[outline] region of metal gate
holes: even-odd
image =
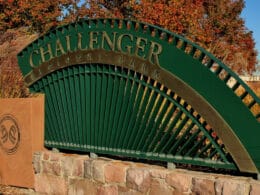
[[[155,26],[132,21],[115,19],[94,19],[85,20],[62,27],[48,33],[25,48],[18,56],[19,64],[24,75],[25,81],[33,92],[42,92],[46,95],[45,114],[45,146],[51,147],[90,152],[127,156],[139,158],[150,159],[229,169],[239,169],[240,171],[258,173],[260,166],[260,144],[257,137],[260,133],[259,114],[253,111],[259,106],[260,100],[240,78],[221,62],[203,49],[182,37]]]

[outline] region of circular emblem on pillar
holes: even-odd
[[[3,150],[5,152],[8,154],[12,154],[16,152],[19,146],[20,140],[20,130],[17,121],[14,116],[13,116],[9,114],[8,115],[4,115],[0,117],[0,146]]]

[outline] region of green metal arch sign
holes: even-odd
[[[158,27],[133,21],[114,19],[94,19],[92,20],[84,20],[58,28],[37,39],[18,54],[18,61],[27,85],[33,90],[40,86],[44,87],[48,81],[47,76],[52,75],[53,82],[62,78],[58,71],[68,69],[68,73],[63,73],[64,78],[70,76],[69,69],[77,65],[94,64],[104,64],[122,67],[122,73],[125,69],[136,71],[166,86],[186,101],[188,105],[195,109],[212,128],[223,142],[227,151],[231,154],[233,160],[240,171],[258,173],[260,168],[260,143],[257,138],[260,134],[259,113],[253,113],[253,107],[259,106],[260,100],[241,79],[222,63],[209,53],[193,43],[178,35]],[[104,146],[94,150],[102,152],[111,151]],[[72,70],[73,74],[81,74],[81,67],[76,70]],[[102,112],[102,102],[95,107]],[[131,79],[135,79],[134,73],[127,73]],[[180,104],[180,109],[187,109],[187,105]],[[196,123],[200,121],[193,116],[189,116]],[[131,156],[131,152],[114,152],[118,154],[126,153]],[[149,154],[139,154],[149,158]],[[99,67],[94,70],[97,76]],[[236,91],[242,89],[242,94]],[[245,102],[245,97],[251,100]],[[177,150],[175,146],[170,151]],[[91,71],[92,65],[89,69],[84,71]],[[117,68],[115,72],[110,75],[117,74]],[[141,137],[151,134],[145,133]],[[137,81],[142,83],[142,78]],[[178,158],[173,158],[176,163]],[[105,75],[105,71],[99,74]],[[56,146],[54,143],[48,146]],[[63,148],[70,148],[69,145]]]

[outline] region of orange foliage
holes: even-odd
[[[131,0],[127,1],[121,0],[97,0],[93,1],[85,0],[59,0],[55,1],[51,0],[0,0],[0,31],[17,27],[26,26],[35,31],[40,32],[45,32],[53,26],[63,23],[74,22],[81,18],[105,17],[130,18],[160,26],[176,33],[182,35],[205,48],[212,53],[239,74],[250,73],[255,70],[257,52],[255,50],[255,43],[251,33],[246,28],[243,20],[240,15],[244,6],[244,0],[149,0]]]
[[[95,1],[89,1],[86,6],[81,7],[81,12],[79,13],[79,17],[87,16],[91,18],[94,17],[109,17],[130,18],[149,23],[160,26],[176,33],[184,36],[194,42],[205,48],[212,53],[239,74],[247,73],[251,74],[255,70],[256,58],[257,53],[255,49],[255,43],[252,36],[252,33],[247,30],[243,20],[240,16],[241,12],[244,7],[244,0],[158,0],[143,0],[139,1],[133,0],[128,1],[118,0],[109,1],[107,0],[97,0]]]
[[[19,51],[32,41],[37,38],[37,35],[29,35],[25,28],[14,29],[10,29],[0,35],[0,98],[23,97],[27,97],[30,95],[28,90],[25,86],[23,81],[23,77],[19,68],[17,64],[17,58],[16,56]]]
[[[0,31],[4,31],[8,29],[11,29],[19,27],[28,27],[32,30],[39,32],[47,31],[51,26],[57,25],[57,21],[58,17],[62,15],[62,11],[65,7],[70,5],[71,0],[13,0],[0,0]]]
[[[169,30],[184,36],[194,42],[207,49],[231,68],[238,73],[250,73],[255,70],[256,58],[255,44],[251,32],[246,29],[244,22],[240,15],[244,5],[244,0],[147,0],[97,0],[93,1],[85,0],[0,0],[0,38],[4,35],[7,30],[16,28],[25,27],[30,31],[43,33],[47,31],[51,28],[65,23],[74,22],[81,18],[107,17],[114,18],[129,18],[153,24]],[[0,55],[0,70],[4,69],[4,57]],[[7,52],[6,57],[10,58],[10,54]],[[21,43],[21,48],[27,45]],[[19,50],[13,55],[15,57]]]

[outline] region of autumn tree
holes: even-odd
[[[11,29],[21,27],[29,27],[29,29],[38,32],[45,32],[53,26],[57,26],[57,22],[62,21],[62,17],[64,16],[64,9],[69,11],[75,1],[71,0],[0,0],[0,31],[6,31],[7,29]]]
[[[63,22],[62,18],[66,18],[76,1],[68,0],[0,0],[0,97],[25,97],[29,95],[28,90],[24,85],[21,73],[17,65],[17,53],[28,44],[38,37],[38,33],[43,33],[50,29],[52,26],[56,26],[58,22]],[[67,9],[67,13],[63,11]]]
[[[255,70],[256,58],[255,44],[252,37],[252,33],[246,28],[243,19],[239,16],[244,7],[244,0],[131,0],[127,1],[123,0],[25,0],[0,0],[0,42],[5,41],[9,43],[1,44],[3,48],[13,48],[15,46],[17,37],[21,40],[28,35],[26,31],[44,33],[53,27],[71,22],[74,22],[81,18],[96,18],[100,17],[121,18],[129,18],[153,24],[167,29],[183,36],[205,48],[238,73],[251,73]],[[1,76],[5,76],[2,71],[8,69],[15,75],[20,77],[19,69],[10,69],[8,64],[16,64],[16,55],[19,51],[15,49],[11,57],[9,50],[3,49],[0,58],[0,88],[4,80]],[[21,26],[26,28],[18,30]],[[12,59],[10,63],[5,60]],[[21,45],[21,48],[27,45]],[[12,75],[8,73],[6,76]],[[15,80],[14,77],[10,80]]]
[[[128,1],[122,0],[94,0],[96,1],[83,0],[0,0],[0,31],[21,26],[27,26],[32,30],[38,32],[45,32],[52,27],[57,25],[76,21],[80,18],[109,17],[126,18],[130,18],[160,26],[183,36],[205,48],[212,53],[239,74],[247,73],[251,74],[255,69],[257,52],[255,50],[255,43],[252,36],[252,32],[248,31],[243,20],[240,15],[244,7],[244,0],[132,0]]]
[[[241,13],[244,7],[244,0],[204,0],[204,8],[207,20],[205,21],[205,25],[209,27],[205,29],[205,36],[211,37],[211,41],[205,44],[206,48],[211,52],[221,59],[227,64],[234,70],[239,73],[252,73],[253,70],[255,70],[256,58],[257,54],[255,50],[255,45],[254,41],[252,37],[252,32],[248,31],[245,26],[244,20],[240,16]]]
[[[130,18],[149,23],[160,26],[183,36],[205,48],[212,53],[239,74],[247,73],[251,74],[255,69],[256,59],[257,53],[255,49],[255,43],[253,39],[252,34],[245,26],[244,20],[240,16],[241,13],[244,7],[244,0],[137,0],[126,1],[120,0],[115,0],[111,1],[107,0],[98,0],[94,1],[85,1],[86,4],[80,8],[80,12],[78,12],[78,17],[107,17]]]

